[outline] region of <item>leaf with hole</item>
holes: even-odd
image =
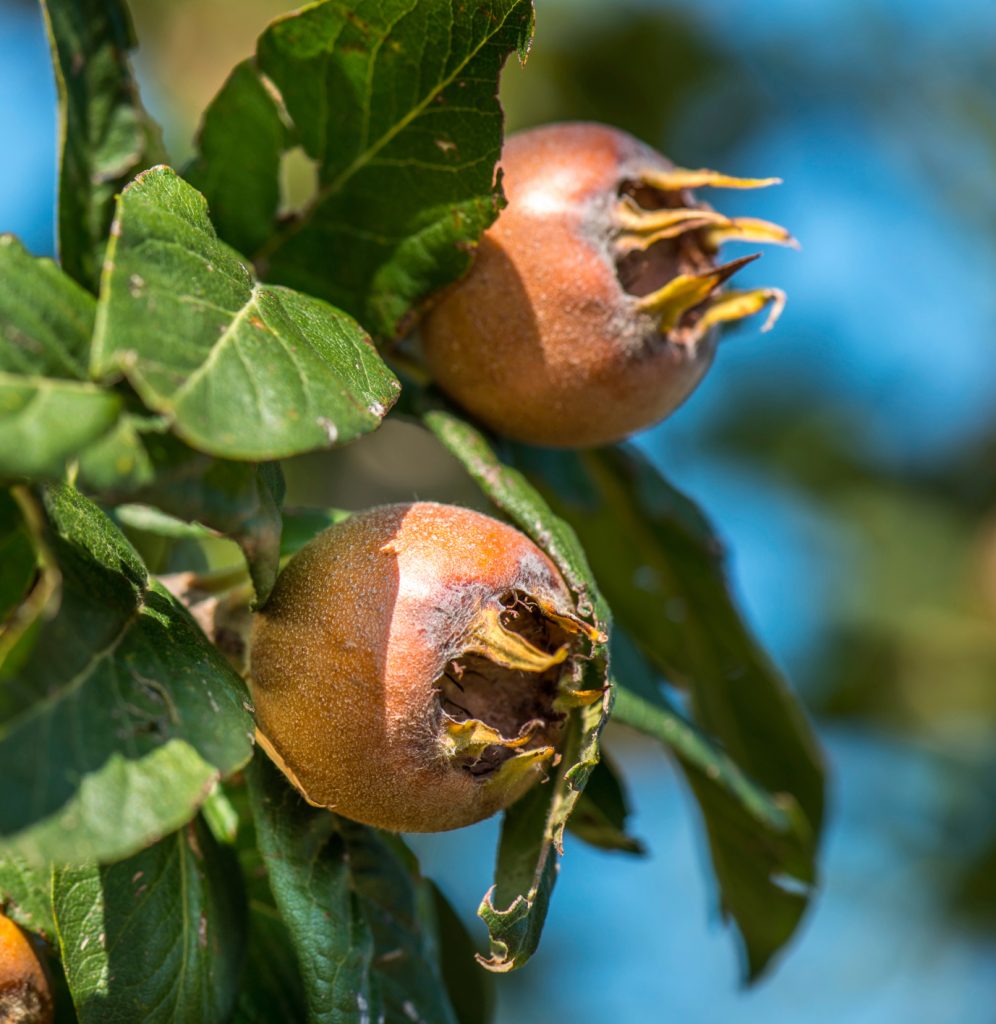
[[[556,874],[557,856],[563,850],[563,832],[590,775],[599,760],[599,737],[610,711],[612,695],[607,676],[608,666],[607,632],[610,617],[573,530],[554,514],[535,488],[516,470],[501,464],[480,431],[451,413],[437,408],[424,412],[425,425],[463,465],[488,498],[547,553],[560,570],[575,598],[577,610],[600,636],[583,666],[578,689],[598,697],[570,710],[567,737],[563,744],[561,765],[550,785],[536,788],[506,811],[500,843],[495,886],[486,895],[478,912],[491,932],[491,956],[480,961],[491,970],[503,972],[521,967],[537,948]]]

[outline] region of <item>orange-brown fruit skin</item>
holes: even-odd
[[[438,740],[441,711],[434,685],[449,661],[459,653],[461,636],[482,602],[515,588],[526,591],[565,613],[573,611],[569,591],[549,558],[516,529],[471,510],[432,503],[385,506],[354,516],[319,535],[289,561],[253,627],[250,680],[258,727],[308,800],[361,822],[393,831],[428,832],[453,829],[484,819],[513,802],[543,774],[532,769],[511,787],[479,781],[441,757]]]
[[[4,1024],[49,1024],[53,1021],[54,1009],[48,979],[44,968],[29,938],[10,918],[0,915],[0,1021]]]
[[[482,238],[471,271],[442,297],[423,322],[422,339],[427,365],[439,387],[496,432],[528,443],[559,447],[592,446],[616,441],[666,417],[690,394],[710,366],[715,350],[715,330],[693,346],[672,343],[661,332],[653,317],[637,310],[637,297],[621,288],[610,247],[613,210],[622,184],[639,179],[641,168],[672,170],[672,162],[626,133],[594,122],[547,125],[508,137],[502,155],[502,184],[509,204]]]

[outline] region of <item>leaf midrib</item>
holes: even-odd
[[[515,9],[514,4],[490,33],[486,34],[455,68],[451,74],[445,78],[404,116],[371,146],[360,154],[334,178],[318,190],[302,217],[292,222],[283,232],[276,233],[255,253],[254,262],[268,259],[301,231],[311,224],[317,210],[332,196],[339,192],[349,180],[372,160],[384,148],[428,108],[430,104],[456,80],[466,67],[502,29]]]

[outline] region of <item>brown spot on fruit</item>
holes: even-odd
[[[514,528],[471,510],[431,503],[388,506],[360,513],[320,534],[288,563],[255,623],[251,651],[251,685],[261,745],[309,801],[367,824],[398,831],[440,831],[474,823],[511,804],[554,765],[565,716],[555,705],[576,680],[579,659],[592,643],[593,628],[577,619],[570,592],[550,558]]]

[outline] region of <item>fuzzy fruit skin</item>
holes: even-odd
[[[354,516],[319,535],[290,560],[254,625],[251,653],[251,685],[258,727],[283,761],[290,776],[309,801],[361,822],[393,831],[430,832],[457,828],[486,818],[518,798],[542,773],[532,770],[511,787],[477,779],[440,756],[438,741],[441,711],[434,684],[450,659],[461,653],[461,636],[481,605],[512,589],[524,590],[566,614],[572,610],[570,593],[552,562],[531,541],[512,527],[468,509],[431,503],[385,506]]]
[[[7,1024],[49,1024],[53,1019],[54,1010],[46,971],[28,937],[10,918],[0,915],[0,1020]]]
[[[482,239],[470,273],[445,294],[423,322],[422,337],[426,362],[439,387],[496,432],[529,443],[559,447],[592,446],[616,441],[667,416],[686,399],[707,371],[715,352],[715,330],[693,346],[677,344],[664,337],[653,317],[637,310],[636,296],[624,291],[618,279],[610,245],[614,210],[622,183],[640,179],[642,169],[671,170],[672,162],[625,132],[592,122],[547,125],[508,137],[502,154],[502,184],[509,203]]]

